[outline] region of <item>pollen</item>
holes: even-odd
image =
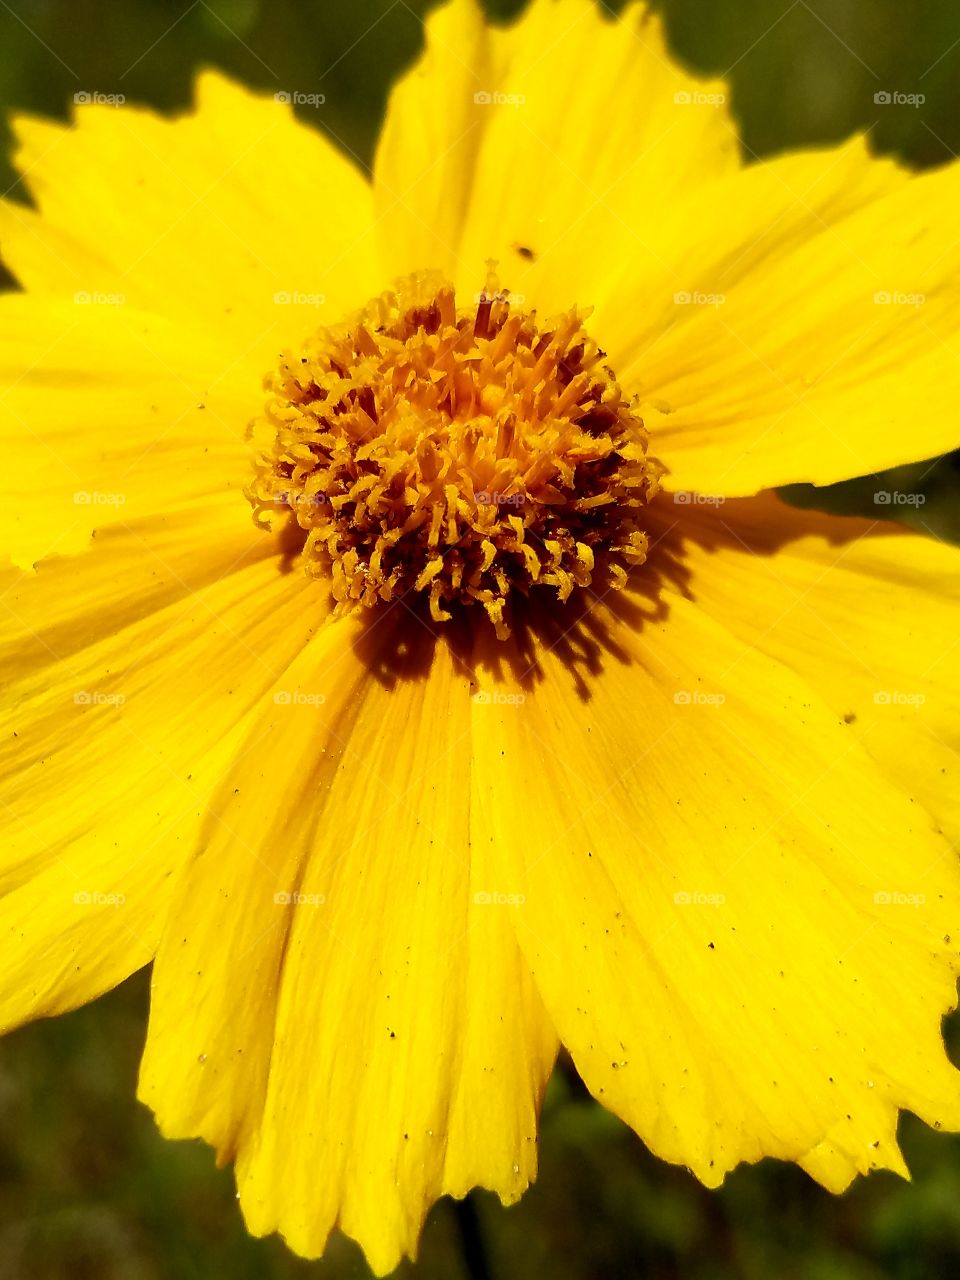
[[[304,534],[302,559],[308,573],[329,582],[337,613],[421,595],[434,622],[446,622],[462,607],[480,607],[502,640],[510,634],[510,604],[517,595],[549,592],[561,602],[602,575],[604,586],[621,587],[648,553],[642,510],[657,489],[658,466],[648,456],[645,428],[585,327],[590,312],[575,308],[544,323],[499,287],[494,272],[470,306],[458,306],[453,287],[430,272],[408,277],[344,323],[316,331],[299,349],[286,353],[265,380],[266,408],[250,429],[255,451],[254,477],[246,492],[258,523],[270,529],[295,521]]]

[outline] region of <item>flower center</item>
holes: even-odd
[[[274,529],[278,519],[295,520],[306,534],[302,557],[309,573],[329,579],[338,612],[423,592],[435,622],[448,621],[457,605],[482,605],[501,639],[508,636],[510,594],[548,588],[563,601],[598,575],[617,588],[647,555],[648,539],[639,522],[641,510],[656,490],[658,469],[646,453],[647,438],[641,418],[631,409],[597,345],[584,329],[585,312],[574,309],[542,325],[498,289],[493,275],[473,306],[458,309],[453,288],[433,273],[420,273],[374,300],[353,320],[317,332],[266,377],[267,411],[251,428],[256,449],[255,476],[247,491],[258,523]]]

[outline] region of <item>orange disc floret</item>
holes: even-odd
[[[448,620],[452,605],[482,604],[501,638],[510,634],[504,612],[511,592],[549,586],[563,601],[602,570],[613,585],[623,585],[628,569],[644,562],[649,542],[640,522],[641,510],[656,490],[658,470],[647,454],[647,433],[584,327],[585,313],[574,309],[543,326],[492,285],[469,308],[458,309],[453,287],[426,272],[379,296],[351,321],[318,331],[266,377],[267,413],[252,426],[258,448],[255,477],[247,492],[259,521],[272,527],[279,512],[290,511],[306,534],[303,556],[307,571],[330,579],[339,612],[406,594],[426,592],[434,621]]]

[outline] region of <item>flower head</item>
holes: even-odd
[[[561,1042],[592,1092],[659,1153],[715,1186],[736,1163],[777,1155],[838,1191],[861,1171],[904,1168],[895,1133],[902,1107],[938,1126],[960,1129],[960,1092],[939,1035],[958,972],[955,613],[960,553],[893,525],[794,511],[770,491],[790,481],[826,483],[939,453],[957,444],[956,165],[919,177],[870,156],[863,142],[744,164],[721,83],[702,83],[672,63],[656,20],[640,8],[610,22],[581,0],[536,0],[514,27],[489,27],[469,0],[456,0],[430,15],[424,54],[393,91],[371,179],[282,104],[207,73],[185,118],[85,104],[71,127],[22,120],[20,161],[38,208],[0,207],[0,243],[25,292],[2,298],[5,578],[6,796],[2,1026],[76,1007],[152,960],[155,983],[139,1092],[170,1137],[201,1136],[234,1163],[246,1222],[315,1257],[339,1225],[383,1273],[413,1251],[430,1204],[481,1184],[514,1201],[535,1175],[537,1112]]]

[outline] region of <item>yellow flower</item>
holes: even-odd
[[[722,84],[699,82],[670,61],[658,23],[641,11],[607,22],[582,0],[537,0],[515,27],[490,29],[466,0],[431,15],[425,55],[393,91],[371,181],[285,104],[203,74],[195,112],[174,122],[128,106],[80,105],[73,127],[21,120],[19,162],[38,208],[5,203],[0,221],[4,255],[26,292],[2,298],[4,538],[17,568],[4,572],[5,794],[2,1025],[77,1007],[152,960],[155,977],[140,1091],[169,1137],[201,1136],[236,1166],[241,1206],[252,1233],[280,1230],[296,1251],[317,1256],[335,1224],[358,1240],[378,1273],[413,1251],[429,1205],[480,1184],[513,1202],[535,1174],[537,1109],[561,1042],[591,1091],[657,1152],[715,1186],[738,1161],[788,1158],[834,1191],[876,1166],[905,1171],[894,1132],[901,1107],[937,1126],[960,1129],[960,1091],[940,1039],[958,968],[956,595],[960,552],[894,526],[792,510],[769,491],[788,482],[826,483],[936,454],[958,444],[957,166],[918,177],[868,155],[864,140],[744,166]]]

